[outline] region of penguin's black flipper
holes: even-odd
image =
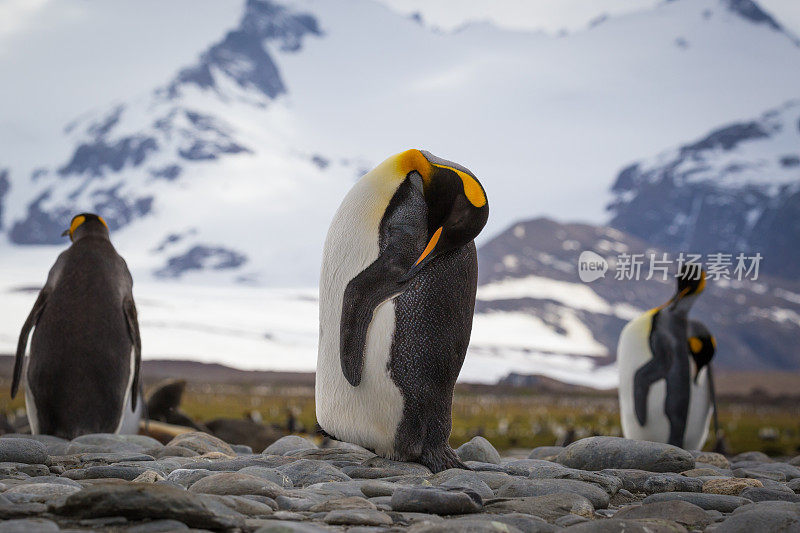
[[[344,291],[340,327],[340,360],[343,374],[351,385],[358,386],[361,382],[367,331],[375,308],[383,302],[400,294],[408,287],[410,281],[400,282],[423,250],[427,239],[427,209],[424,198],[412,179],[407,179],[398,188],[380,224],[380,254],[378,258],[350,281]]]
[[[11,390],[11,398],[13,399],[17,394],[21,378],[23,366],[28,340],[31,330],[38,322],[47,300],[47,291],[42,289],[39,294],[29,315],[23,325],[20,335],[17,348]]]
[[[141,353],[141,342],[136,307],[132,299],[126,298],[123,304],[129,334],[133,344],[134,354],[134,373],[131,390],[131,403],[132,411],[136,410],[140,387],[139,383],[140,379]]]
[[[634,383],[633,390],[635,415],[640,425],[644,426],[647,422],[647,404],[650,387],[657,381],[666,378],[670,367],[672,350],[669,338],[659,332],[655,326],[658,314],[654,316],[649,342],[653,358],[637,370],[634,376]]]

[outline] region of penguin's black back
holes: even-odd
[[[77,241],[61,255],[50,276],[55,278],[44,309],[33,333],[27,377],[28,388],[34,399],[40,433],[72,438],[80,434],[115,431],[121,417],[130,376],[133,344],[129,332],[124,311],[124,299],[131,297],[132,281],[127,266],[107,239],[88,236]]]
[[[477,284],[477,255],[474,243],[466,245],[438,257],[414,278],[407,290],[395,299],[395,327],[390,364],[390,375],[404,396],[403,419],[397,432],[397,446],[411,456],[422,454],[429,447],[440,447],[447,442],[451,428],[451,408],[453,388],[466,354],[471,332]],[[409,450],[407,446],[421,446],[421,450]]]

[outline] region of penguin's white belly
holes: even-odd
[[[620,336],[617,353],[618,358],[620,415],[623,434],[626,438],[666,443],[669,439],[669,421],[665,413],[666,393],[666,380],[662,379],[653,383],[649,389],[647,403],[647,420],[644,426],[640,425],[635,415],[633,386],[636,371],[652,359],[649,341],[653,313],[646,313],[625,326]],[[683,446],[687,449],[701,449],[708,435],[708,422],[711,414],[711,410],[706,369],[702,369],[697,384],[692,383],[690,389],[690,403]]]
[[[327,346],[325,358],[321,356],[318,364],[316,387],[316,405],[318,422],[325,430],[339,439],[369,448],[381,455],[391,457],[393,453],[396,431],[403,414],[403,396],[389,375],[388,366],[390,356],[391,340],[394,330],[394,302],[390,300],[380,305],[376,310],[368,330],[362,379],[358,387],[353,387],[343,375],[340,364],[338,346]]]
[[[372,194],[372,189],[362,180],[348,194],[336,215],[329,231],[325,246],[320,286],[320,333],[315,392],[317,421],[324,430],[339,439],[369,448],[386,457],[392,457],[397,428],[402,418],[404,402],[401,392],[390,377],[388,368],[395,325],[394,301],[389,300],[376,307],[367,334],[361,383],[354,388],[342,374],[340,358],[340,329],[343,295],[348,283],[379,256],[378,231],[381,217],[392,194],[386,193],[384,202],[378,201]]]

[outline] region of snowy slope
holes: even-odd
[[[610,224],[670,250],[689,250],[702,253],[761,253],[764,258],[764,272],[795,280],[800,274],[800,252],[796,245],[800,240],[800,100],[794,100],[752,119],[721,126],[699,139],[628,166],[620,172],[612,190],[616,197],[609,207],[612,217]]]
[[[562,37],[504,30],[478,23],[454,33],[441,33],[369,0],[301,1],[283,4],[249,0],[238,23],[207,46],[196,62],[175,66],[174,74],[138,98],[129,98],[81,116],[54,143],[21,160],[11,144],[0,161],[11,185],[4,202],[2,225],[13,243],[53,243],[71,213],[85,208],[102,212],[109,220],[139,276],[177,276],[190,281],[243,281],[274,285],[315,283],[324,229],[343,194],[358,174],[393,152],[415,145],[469,165],[489,190],[492,213],[483,240],[517,219],[544,212],[563,218],[599,218],[608,181],[622,162],[660,149],[697,131],[790,98],[800,82],[800,48],[782,28],[746,0],[678,0],[645,11],[608,19],[587,30]]]

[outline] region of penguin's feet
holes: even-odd
[[[435,473],[452,468],[472,470],[460,460],[454,451],[446,443],[435,447],[425,447],[418,461]]]

